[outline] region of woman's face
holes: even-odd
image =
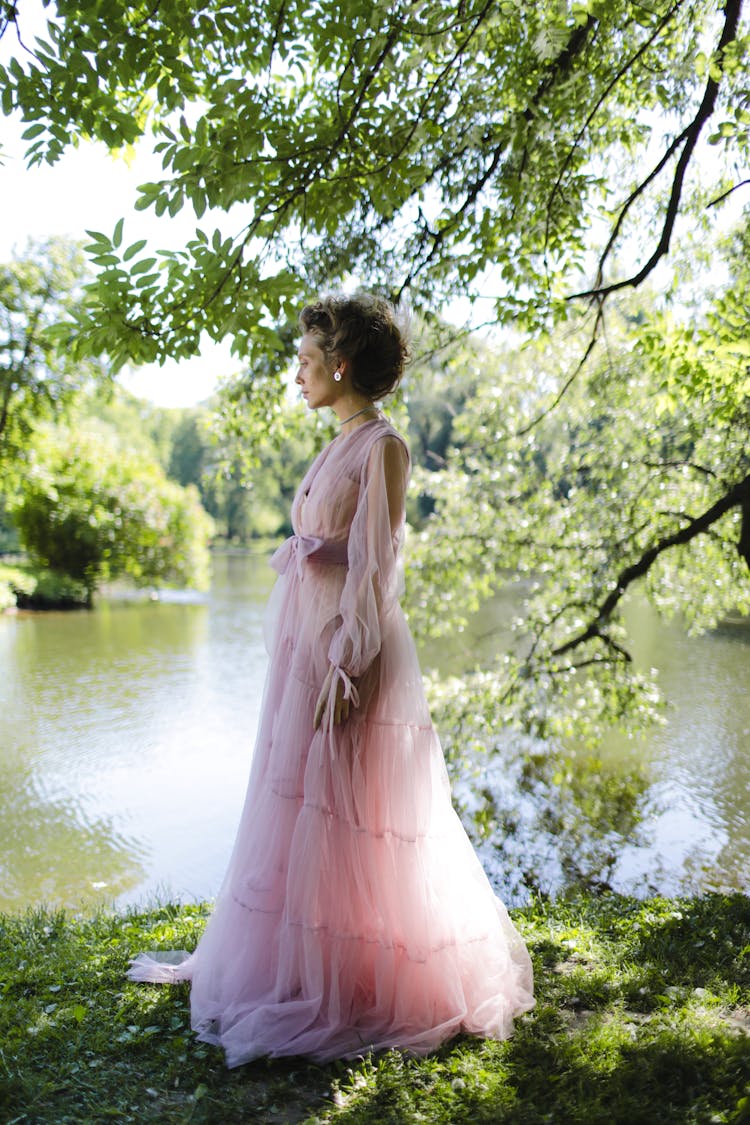
[[[331,406],[342,393],[341,383],[335,381],[333,377],[336,367],[335,362],[328,360],[318,343],[319,337],[309,332],[302,337],[298,352],[298,368],[295,381],[300,387],[302,396],[311,410],[324,406]]]

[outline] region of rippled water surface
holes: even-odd
[[[263,609],[274,578],[264,555],[217,555],[211,593],[204,598],[174,596],[158,601],[101,600],[93,612],[2,615],[0,626],[0,910],[43,901],[77,906],[97,901],[127,903],[167,897],[206,898],[217,892],[241,809],[260,705],[266,660],[262,636]],[[745,621],[726,625],[709,636],[692,641],[641,607],[630,616],[638,661],[661,668],[663,689],[672,702],[669,723],[636,744],[610,738],[599,758],[562,777],[550,756],[518,743],[508,747],[503,763],[488,770],[462,796],[475,821],[481,854],[491,874],[509,897],[518,899],[533,884],[549,890],[580,879],[638,892],[750,886],[750,628]],[[456,645],[454,660],[460,661],[463,641]]]

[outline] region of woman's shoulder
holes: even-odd
[[[348,466],[348,471],[366,474],[373,461],[396,456],[408,464],[410,460],[408,445],[404,438],[386,418],[381,417],[359,427],[346,436],[346,441],[339,445],[336,440],[331,444],[338,447],[338,458]]]
[[[371,444],[378,442],[384,443],[384,448],[390,447],[392,448],[401,447],[409,456],[409,449],[407,441],[392,424],[387,418],[381,417],[377,421],[372,423]]]
[[[398,471],[408,473],[410,468],[410,454],[408,444],[404,438],[387,419],[382,419],[372,425],[368,443],[363,451],[363,468],[368,475],[375,462],[382,466],[384,470],[393,472]]]

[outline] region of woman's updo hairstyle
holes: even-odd
[[[400,381],[408,355],[408,345],[405,328],[400,325],[394,307],[386,300],[371,294],[361,292],[350,296],[338,295],[325,296],[302,310],[299,320],[301,329],[318,337],[320,347],[330,361],[348,360],[351,368],[351,381],[353,389],[375,401],[394,391]]]

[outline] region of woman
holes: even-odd
[[[280,575],[271,600],[270,663],[247,797],[230,865],[212,917],[194,954],[143,954],[133,962],[131,980],[191,981],[192,1024],[200,1039],[223,1046],[230,1067],[262,1055],[305,1055],[321,1061],[394,1046],[424,1053],[460,1031],[501,1038],[511,1033],[513,1017],[533,1006],[531,966],[526,949],[490,886],[452,807],[442,752],[426,706],[416,653],[398,601],[401,585],[399,562],[409,461],[407,446],[373,405],[398,384],[406,356],[406,344],[389,304],[375,297],[328,297],[302,310],[297,383],[310,409],[333,408],[341,431],[312,463],[292,504],[293,534],[270,560]]]

